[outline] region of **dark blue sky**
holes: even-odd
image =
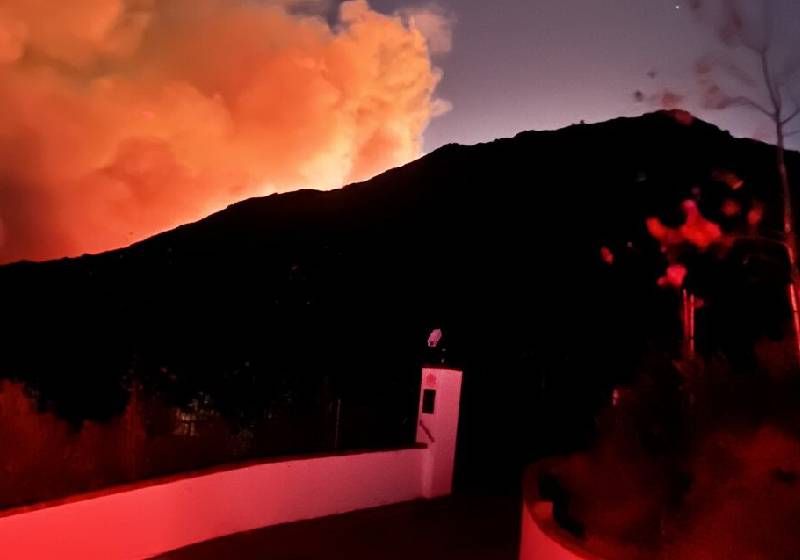
[[[655,108],[633,100],[636,89],[654,93],[668,89],[687,95],[697,91],[691,68],[700,56],[716,51],[723,52],[710,28],[695,20],[685,0],[440,0],[436,3],[455,17],[452,51],[435,59],[445,73],[439,94],[454,104],[452,112],[434,121],[426,133],[426,151],[449,142],[472,143],[515,134],[519,130],[556,128],[585,119],[588,123],[621,115],[635,115]],[[753,136],[772,141],[773,135],[766,119],[745,110],[705,111],[691,97],[684,103],[689,110],[741,136]],[[780,21],[788,30],[800,28],[800,0],[766,0],[776,7]],[[371,0],[372,7],[388,13],[409,5],[409,0]],[[655,78],[646,77],[650,69],[659,71]],[[795,52],[800,35],[793,32]]]

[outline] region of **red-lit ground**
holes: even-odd
[[[156,560],[206,560],[229,559],[246,560],[257,559],[282,560],[376,560],[440,560],[450,558],[462,560],[510,560],[517,559],[521,505],[517,497],[455,496],[440,500],[408,503],[268,528],[214,540],[159,556]]]

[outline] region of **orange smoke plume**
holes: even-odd
[[[431,62],[431,46],[440,51],[447,22],[438,12],[388,16],[372,11],[365,0],[343,1],[334,24],[312,12],[326,3],[319,0],[87,0],[79,2],[6,0],[0,5],[0,201],[0,263],[21,259],[43,259],[115,248],[200,217],[239,199],[307,186],[330,188],[367,177],[420,155],[422,133],[432,117],[447,107],[434,93],[441,75]]]

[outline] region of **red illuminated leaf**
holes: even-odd
[[[729,218],[732,218],[739,215],[741,212],[741,205],[739,202],[732,199],[727,199],[723,204],[721,210],[724,215]]]
[[[722,237],[722,231],[718,225],[706,219],[700,212],[695,202],[691,200],[688,200],[683,203],[682,207],[686,216],[686,222],[680,228],[680,232],[686,240],[703,251],[716,242],[720,241]]]
[[[754,227],[759,225],[763,219],[764,212],[763,208],[760,204],[756,204],[749,210],[747,216],[747,220],[749,225]]]
[[[719,182],[723,182],[733,190],[739,190],[745,185],[745,181],[732,172],[724,170],[715,170],[712,174],[712,179]]]
[[[600,251],[601,255],[601,258],[606,264],[611,265],[614,263],[614,255],[612,251],[607,247],[603,246]]]
[[[668,267],[666,273],[658,281],[658,285],[661,287],[679,288],[683,286],[686,277],[688,273],[687,268],[681,264],[673,264]]]

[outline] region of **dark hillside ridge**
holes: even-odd
[[[672,112],[657,113],[549,132],[529,132],[477,146],[450,145],[371,180],[329,192],[306,190],[243,201],[200,221],[108,253],[41,263],[17,263],[0,268],[6,336],[0,363],[0,375],[25,381],[43,405],[74,422],[117,415],[124,409],[132,379],[178,405],[202,392],[223,415],[242,421],[264,414],[265,402],[284,397],[313,400],[322,385],[359,410],[380,409],[380,419],[350,418],[348,446],[372,445],[390,432],[398,439],[410,438],[423,345],[431,328],[443,327],[448,359],[465,370],[460,477],[463,484],[503,478],[534,454],[563,451],[581,444],[591,431],[593,414],[607,399],[613,384],[631,378],[645,353],[673,349],[678,331],[677,292],[656,287],[667,263],[644,223],[652,215],[674,225],[681,221],[681,203],[702,190],[698,205],[705,216],[726,226],[720,203],[729,195],[765,203],[765,230],[780,230],[781,210],[773,146],[735,138],[702,120],[683,125]],[[741,280],[747,273],[735,260],[697,255],[708,275],[689,279],[710,303],[708,349],[728,353],[744,368],[750,367],[748,349],[756,339],[780,335],[787,319],[780,273],[767,278],[757,291]],[[712,178],[722,168],[746,181],[737,193]],[[789,154],[789,172],[800,178],[800,154]],[[714,295],[737,306],[714,315]],[[603,246],[616,255],[612,267],[599,258]]]

